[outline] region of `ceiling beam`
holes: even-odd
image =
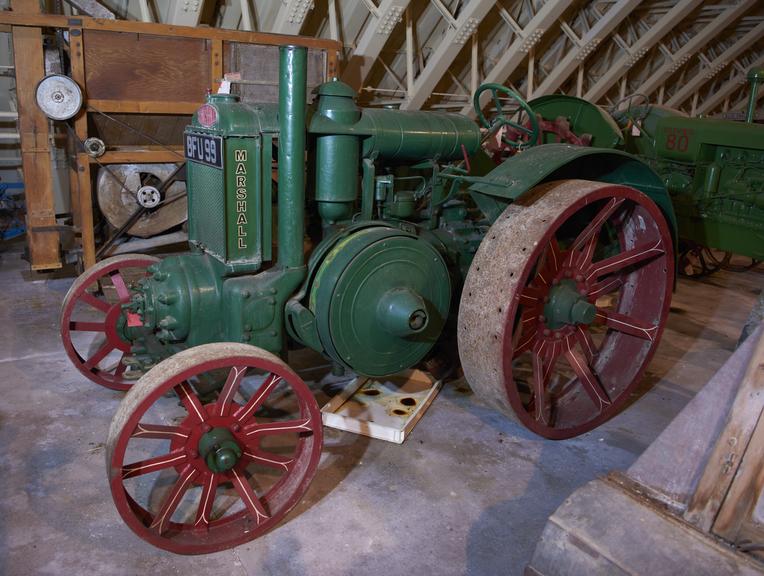
[[[371,13],[364,28],[359,37],[352,55],[347,64],[342,75],[342,80],[357,90],[361,88],[372,67],[394,28],[401,20],[402,15],[408,6],[410,0],[382,0],[377,8],[376,13]]]
[[[723,30],[744,16],[745,13],[757,4],[759,0],[745,0],[723,11],[706,26],[702,29],[677,51],[668,57],[666,63],[654,72],[634,91],[649,96],[656,90],[672,75],[687,63],[693,55],[703,48]]]
[[[166,19],[163,23],[174,25],[195,27],[199,25],[201,16],[204,6],[205,0],[170,0]]]
[[[697,73],[664,103],[671,107],[679,107],[706,83],[727,67],[727,65],[744,52],[748,50],[759,40],[764,36],[764,21],[763,21],[733,44],[718,57],[707,65],[702,71]]]
[[[581,39],[577,46],[568,52],[555,66],[533,93],[532,97],[539,96],[552,93],[559,88],[597,47],[623,20],[631,12],[640,4],[642,0],[618,0],[611,7]],[[753,3],[757,0],[747,0]]]
[[[464,46],[468,42],[482,20],[494,6],[495,0],[471,0],[462,9],[455,21],[449,25],[442,38],[417,78],[413,82],[413,90],[407,94],[407,98],[401,105],[401,109],[413,110],[420,109],[430,96],[435,87]]]
[[[734,111],[745,110],[750,100],[750,88],[744,97],[738,102],[730,107],[730,111]],[[755,97],[755,101],[757,102],[763,98],[764,98],[764,91],[759,90]],[[757,115],[754,110],[754,116],[756,119]],[[764,59],[762,59],[761,63],[764,63]]]
[[[486,76],[483,82],[494,82],[503,83],[522,62],[526,57],[528,53],[543,36],[550,26],[554,24],[574,0],[549,0],[544,4],[516,38],[500,58],[492,70]],[[474,117],[475,112],[471,103],[462,108],[461,113]],[[485,92],[481,98],[481,106],[485,105],[490,97],[489,93]]]
[[[308,13],[314,6],[314,0],[281,0],[277,14],[270,32],[275,33],[298,35],[300,31]]]
[[[740,73],[724,82],[720,89],[703,101],[697,108],[697,114],[709,114],[717,107],[722,104],[726,98],[732,94],[747,82],[746,73]],[[764,54],[763,54],[751,64],[748,68],[755,68],[764,66]],[[760,90],[759,95],[760,97],[764,92]]]
[[[658,42],[692,11],[701,4],[703,0],[680,0],[653,25],[632,45],[626,51],[616,62],[609,66],[608,70],[586,93],[584,98],[595,103],[603,98],[616,82],[623,78],[627,71],[646,55],[651,48]]]

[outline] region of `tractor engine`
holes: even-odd
[[[433,183],[409,168],[420,163],[427,167],[472,156],[480,146],[480,130],[470,119],[454,114],[358,108],[353,89],[338,80],[319,86],[312,111],[305,110],[305,49],[286,48],[281,51],[280,104],[250,105],[229,94],[211,94],[195,115],[184,136],[188,163],[189,241],[194,253],[167,258],[152,266],[130,303],[130,311],[141,320],[135,353],[149,364],[159,359],[161,347],[184,348],[214,341],[245,342],[283,355],[288,336],[328,356],[336,364],[366,375],[381,376],[415,365],[429,352],[441,333],[452,304],[452,275],[459,264],[452,255],[476,250],[481,236],[477,225],[465,221],[466,210],[456,201],[442,208],[419,208]],[[306,213],[320,223],[320,237],[310,239],[315,248],[307,264],[303,251]],[[310,202],[306,204],[306,146],[315,151],[314,185],[309,187]],[[278,161],[278,214],[273,214],[272,162],[275,148]],[[440,225],[440,213],[450,215],[452,225]],[[465,271],[470,259],[467,252],[461,263]]]

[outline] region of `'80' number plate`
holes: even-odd
[[[185,159],[195,162],[218,168],[222,168],[222,138],[217,136],[212,136],[189,133],[185,133]]]

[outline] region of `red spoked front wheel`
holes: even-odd
[[[530,430],[549,438],[568,438],[590,430],[616,414],[629,397],[656,348],[668,315],[674,274],[672,237],[661,210],[646,196],[630,187],[576,180],[543,184],[509,207],[492,226],[473,260],[463,291],[459,315],[459,348],[465,375],[478,394],[503,408],[509,408]]]
[[[146,276],[148,267],[159,262],[159,258],[137,254],[125,254],[104,259],[78,277],[70,288],[63,301],[60,318],[60,332],[65,350],[75,367],[84,375],[95,383],[116,390],[124,391],[130,388],[137,378],[130,378],[129,367],[123,360],[130,351],[131,343],[126,337],[125,331],[129,318],[122,306],[130,301],[135,282]]]
[[[250,541],[276,526],[301,498],[314,476],[322,448],[322,420],[315,398],[300,377],[275,355],[246,344],[216,343],[190,348],[156,365],[129,391],[113,419],[107,443],[107,465],[113,499],[122,518],[137,535],[156,546],[179,554],[200,554],[222,550]],[[210,381],[218,381],[222,386],[216,400],[204,402],[197,392],[197,384],[207,389]]]

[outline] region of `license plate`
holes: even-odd
[[[199,163],[218,168],[222,168],[222,138],[220,137],[189,133],[185,133],[185,156],[188,160]]]

